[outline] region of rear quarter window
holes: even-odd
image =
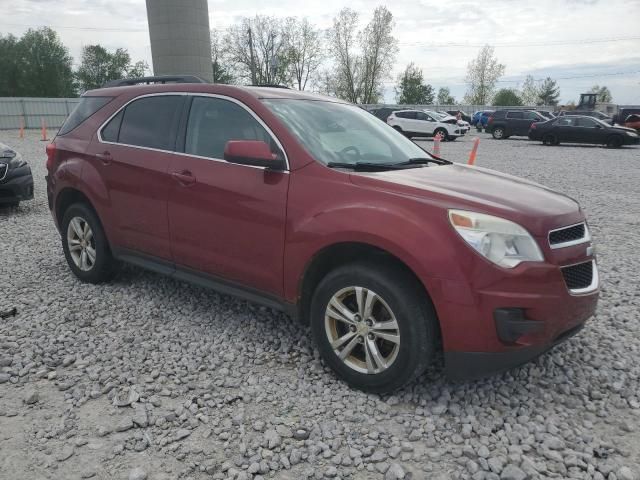
[[[113,97],[88,96],[86,97],[81,97],[79,102],[71,113],[67,118],[58,132],[58,135],[64,135],[70,132],[103,107],[113,99]]]

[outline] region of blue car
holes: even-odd
[[[478,111],[474,113],[470,122],[472,126],[477,126],[475,127],[479,129],[486,128],[488,121],[489,116],[495,111],[488,110],[483,111]],[[477,124],[480,123],[480,125]]]

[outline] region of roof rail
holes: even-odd
[[[112,80],[105,83],[102,87],[110,87],[129,86],[139,84],[148,84],[157,83],[161,84],[170,83],[209,83],[200,77],[189,75],[177,75],[175,76],[153,76]]]
[[[288,89],[292,89],[289,87],[284,85],[274,84],[251,84],[250,87],[264,87],[273,88]]]

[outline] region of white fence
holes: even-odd
[[[42,121],[46,123],[47,128],[59,128],[78,102],[80,98],[33,98],[25,97],[21,98],[11,97],[4,97],[0,99],[0,130],[5,129],[19,129],[22,123],[25,128],[40,128]]]

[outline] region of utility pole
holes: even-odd
[[[248,30],[249,42],[250,51],[251,63],[251,73],[252,83],[253,85],[257,85],[256,73],[255,72],[255,63],[253,45],[252,32],[250,26]]]

